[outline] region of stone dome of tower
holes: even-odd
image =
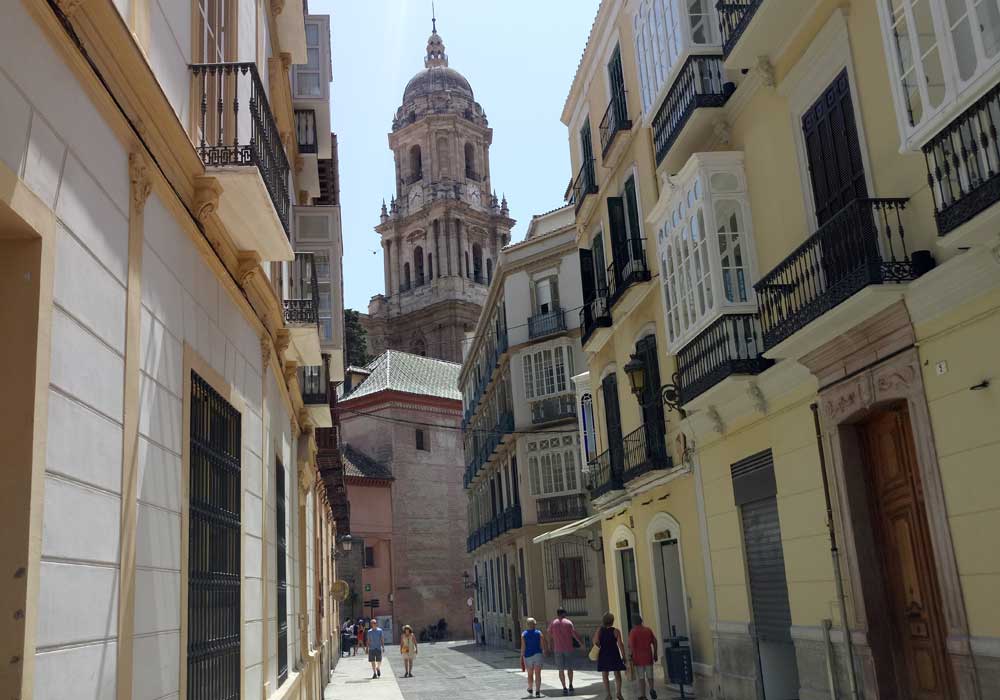
[[[436,30],[436,22],[428,40],[426,56],[424,60],[425,68],[414,76],[406,85],[403,96],[403,103],[411,102],[414,98],[428,96],[440,92],[453,92],[458,93],[470,99],[474,99],[473,91],[467,79],[458,72],[448,66],[448,60],[443,40]]]

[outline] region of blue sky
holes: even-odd
[[[598,6],[598,0],[508,0],[499,3],[480,0],[435,0],[438,30],[445,43],[451,65],[469,80],[495,134],[491,151],[491,176],[498,195],[505,193],[517,224],[511,240],[521,240],[532,215],[560,206],[570,175],[567,133],[559,117]],[[331,15],[333,60],[332,121],[339,143],[344,253],[345,307],[366,311],[370,296],[384,291],[382,257],[373,225],[377,224],[381,203],[393,193],[393,163],[387,137],[406,82],[422,67],[430,25],[431,0],[309,0],[310,12]]]

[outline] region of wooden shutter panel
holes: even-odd
[[[593,260],[593,255],[591,251],[586,249],[580,249],[579,254],[581,277],[581,283],[583,295],[583,300],[587,302],[591,301],[595,295],[595,282]]]
[[[622,197],[608,197],[607,202],[609,215],[610,235],[613,250],[613,254],[617,259],[619,248],[625,243],[627,236],[626,216],[624,200]]]

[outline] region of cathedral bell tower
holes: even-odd
[[[424,68],[407,83],[388,138],[395,160],[395,191],[388,206],[383,202],[379,224],[374,228],[382,240],[385,293],[372,298],[366,323],[370,349],[375,355],[387,349],[397,349],[461,363],[465,334],[473,330],[485,300],[499,250],[509,242],[512,225],[506,199],[498,201],[491,184],[489,158],[492,133],[482,108],[475,100],[470,83],[451,67],[435,22],[425,50]]]

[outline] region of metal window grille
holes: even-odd
[[[199,376],[192,371],[190,442],[190,492],[187,695],[190,700],[238,700],[240,696],[241,541],[240,536],[241,499],[241,415]]]
[[[591,570],[586,564],[589,558],[588,553],[589,546],[583,537],[572,535],[553,540],[548,542],[545,551],[545,566],[546,588],[550,590],[561,590],[563,586],[563,579],[560,561],[570,559],[579,558],[584,564],[582,571],[582,584],[584,588],[593,586]]]
[[[287,604],[287,554],[285,470],[280,461],[276,461],[275,491],[276,501],[277,578],[276,582],[277,594],[278,656],[278,670],[277,683],[279,687],[284,683],[288,676],[288,627]]]

